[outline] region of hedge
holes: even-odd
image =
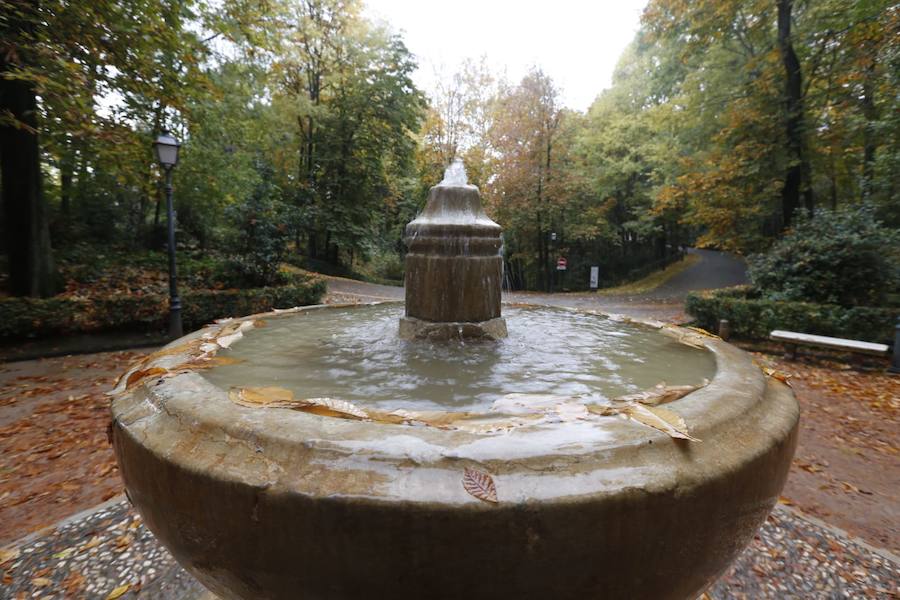
[[[887,308],[859,306],[855,307],[797,302],[768,300],[760,297],[759,293],[747,285],[709,292],[690,293],[686,301],[686,310],[694,319],[697,325],[711,331],[717,331],[719,319],[728,319],[733,336],[749,339],[767,339],[772,330],[779,329],[890,344],[893,340],[895,325],[900,314],[900,308]]]
[[[149,331],[165,329],[168,317],[168,297],[154,294],[139,295],[114,295],[102,297],[24,298],[0,298],[0,338],[18,338],[115,330]],[[277,287],[219,290],[190,290],[182,294],[182,317],[185,330],[196,329],[218,318],[240,316],[282,308],[318,303],[325,291],[325,283],[320,279]]]

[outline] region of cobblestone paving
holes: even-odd
[[[169,554],[156,541],[124,500],[0,552],[0,579],[0,599],[46,599],[57,598],[187,600],[202,596],[202,589],[196,581],[177,566]],[[779,508],[769,518],[753,542],[724,577],[709,590],[707,596],[714,599],[771,599],[802,598],[827,599],[850,598],[900,598],[900,564],[799,515]]]

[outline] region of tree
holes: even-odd
[[[47,209],[43,191],[40,156],[38,112],[35,82],[21,76],[22,69],[34,64],[35,58],[30,44],[36,34],[35,22],[39,17],[40,8],[37,0],[11,0],[0,3],[0,7],[6,16],[0,20],[0,124],[0,185],[2,189],[5,233],[9,270],[9,290],[13,295],[49,296],[55,293],[57,284],[49,233]]]

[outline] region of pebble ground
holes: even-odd
[[[204,593],[200,585],[177,565],[167,551],[161,547],[125,500],[102,507],[94,512],[0,550],[0,599],[61,599],[66,598],[111,599],[195,600]],[[888,553],[881,553],[803,517],[798,513],[779,507],[770,516],[750,546],[704,597],[719,600],[810,598],[815,599],[900,598],[900,562]]]

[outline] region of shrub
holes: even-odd
[[[883,303],[897,287],[900,280],[898,265],[900,258],[900,234],[881,225],[876,219],[873,209],[864,204],[835,211],[820,210],[811,218],[800,218],[794,227],[765,254],[749,257],[749,275],[755,286],[769,299],[834,304],[845,306],[873,306]]]
[[[279,269],[286,255],[290,233],[288,225],[289,209],[278,198],[277,188],[265,180],[246,201],[228,209],[228,214],[236,226],[236,231],[230,243],[231,253],[224,269],[219,275],[227,287],[262,287],[276,285],[284,281]]]
[[[886,343],[893,341],[894,326],[900,313],[899,309],[858,306],[847,307],[831,304],[822,304],[773,300],[759,297],[759,293],[747,285],[711,292],[690,293],[687,298],[686,310],[694,319],[697,325],[711,331],[716,331],[720,319],[727,319],[734,336],[751,339],[767,339],[773,329],[782,329],[807,333]]]
[[[120,329],[147,331],[164,329],[168,318],[168,297],[156,294],[135,295],[115,294],[103,297],[25,298],[7,298],[0,300],[0,338],[19,338]],[[221,290],[191,290],[182,295],[184,329],[196,329],[218,318],[240,316],[282,308],[318,303],[325,291],[324,280],[296,281],[290,286]]]

